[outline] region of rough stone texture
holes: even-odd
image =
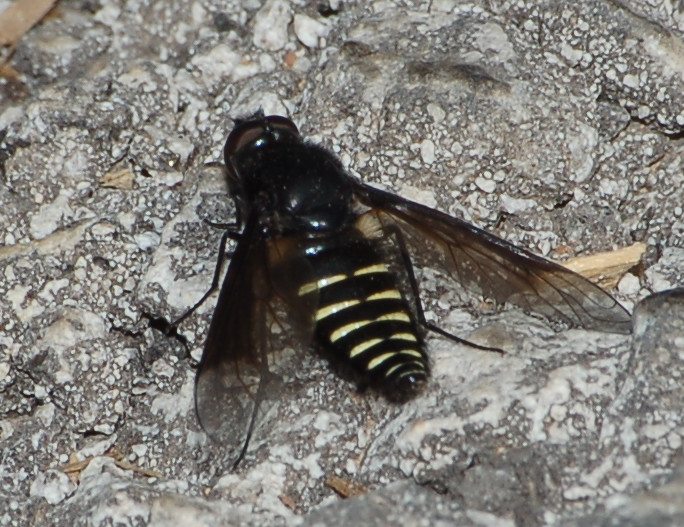
[[[307,136],[335,150],[354,175],[492,229],[510,241],[552,257],[595,252],[644,241],[650,249],[621,300],[629,307],[648,294],[684,283],[684,17],[676,2],[459,2],[455,0],[336,2],[321,7],[301,1],[140,1],[130,2],[66,1],[20,42],[10,62],[20,76],[0,80],[0,525],[138,525],[331,524],[340,522],[485,525],[682,525],[682,475],[684,316],[681,293],[648,300],[637,309],[634,338],[575,330],[555,332],[548,323],[513,310],[477,317],[457,304],[454,292],[433,269],[420,271],[430,317],[458,333],[506,348],[507,356],[482,353],[435,338],[428,345],[435,377],[424,395],[400,407],[372,394],[361,395],[314,356],[293,364],[293,380],[262,418],[243,466],[230,473],[237,445],[211,445],[196,423],[192,398],[194,365],[179,344],[148,328],[142,312],[177,316],[203,294],[211,280],[220,233],[201,220],[230,221],[234,212],[216,168],[231,120],[261,107],[268,113],[289,113]],[[211,301],[181,328],[198,360],[212,307]],[[364,494],[344,502],[325,482],[332,475],[363,485]],[[64,466],[90,459],[72,471]]]

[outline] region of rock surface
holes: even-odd
[[[670,2],[607,1],[482,2],[381,0],[358,2],[140,0],[136,2],[64,2],[20,41],[0,84],[0,525],[325,525],[342,523],[433,525],[683,525],[684,303],[680,289],[648,298],[636,306],[634,337],[555,328],[513,309],[475,317],[434,269],[419,270],[429,318],[461,335],[507,349],[504,358],[431,337],[428,345],[434,376],[425,394],[400,407],[376,395],[359,393],[312,354],[291,363],[291,381],[261,418],[246,458],[236,472],[229,470],[239,445],[212,445],[196,423],[193,400],[194,373],[215,299],[181,326],[193,358],[177,342],[148,327],[144,312],[176,317],[200,298],[211,282],[221,232],[202,221],[230,222],[235,211],[216,167],[232,118],[257,110],[291,115],[306,136],[336,152],[350,172],[369,182],[470,220],[521,246],[553,258],[604,251],[644,241],[650,249],[616,295],[629,308],[651,293],[684,284],[684,13]]]

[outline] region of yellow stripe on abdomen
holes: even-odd
[[[409,304],[397,285],[397,278],[390,271],[390,266],[379,258],[375,260],[350,253],[348,262],[363,261],[356,268],[352,265],[343,265],[347,258],[346,254],[337,254],[335,264],[326,262],[325,270],[320,273],[328,275],[305,283],[299,287],[298,296],[317,294],[318,307],[313,314],[317,325],[316,333],[321,345],[327,347],[341,359],[349,361],[359,372],[375,379],[385,379],[389,383],[408,375],[428,376],[428,364]]]
[[[372,338],[361,343],[357,345],[352,348],[349,354],[350,358],[354,358],[368,349],[385,340],[381,338]]]
[[[318,290],[335,283],[339,282],[348,278],[347,274],[337,274],[306,283],[301,286],[298,291],[298,296],[303,296],[310,293]]]
[[[351,333],[357,330],[377,322],[393,321],[397,321],[410,323],[411,320],[408,314],[404,312],[394,312],[382,315],[374,319],[366,319],[349,323],[342,326],[331,332],[329,338],[332,343],[334,343]]]
[[[347,300],[341,302],[335,303],[318,309],[315,316],[315,320],[319,321],[338,312],[351,307],[359,304],[361,302],[358,300]]]
[[[388,369],[385,373],[385,377],[390,377],[394,372],[403,367],[408,365],[412,368],[406,372],[409,373],[425,373],[424,363],[420,361],[413,360],[406,363],[399,363],[394,365]]]
[[[373,320],[363,320],[351,323],[342,326],[330,334],[330,341],[334,343],[335,342],[340,339],[352,332],[373,323]]]
[[[389,268],[387,264],[382,263],[378,263],[380,264],[375,264],[364,267],[357,270],[352,274],[355,276],[360,276],[365,274],[382,273],[387,273]]]
[[[399,291],[395,289],[391,289],[372,294],[365,299],[368,301],[389,299],[402,299],[401,295]]]
[[[372,370],[379,366],[388,359],[396,355],[396,352],[386,352],[374,358],[368,362],[367,369]]]
[[[405,332],[401,332],[403,333],[396,333],[392,335],[389,339],[394,340],[409,340],[407,341],[417,342],[417,339],[415,335],[411,333]]]
[[[383,315],[375,319],[377,321],[395,321],[410,322],[410,318],[408,314],[402,311],[397,311],[399,312],[394,312]]]

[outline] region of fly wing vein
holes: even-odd
[[[500,302],[510,302],[530,311],[577,326],[619,333],[629,333],[631,326],[629,314],[612,296],[582,276],[559,265],[530,253],[468,223],[435,210],[368,186],[359,185],[358,194],[362,201],[373,208],[381,221],[394,223],[405,233],[414,254],[424,254],[426,239],[433,243],[449,273],[464,286],[476,289]]]

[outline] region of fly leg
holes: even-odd
[[[237,224],[216,224],[208,222],[211,226],[221,227],[225,229],[220,241],[217,263],[215,268],[211,286],[200,300],[174,321],[169,322],[164,318],[145,313],[142,316],[148,320],[149,326],[162,332],[167,336],[175,338],[182,343],[189,355],[189,350],[187,339],[178,332],[178,326],[201,306],[211,294],[218,289],[222,266],[226,255],[225,249],[228,239],[239,240],[240,236],[239,232],[235,230],[238,226]]]
[[[197,303],[196,303],[178,318],[170,324],[170,327],[175,328],[201,306],[211,294],[218,289],[223,262],[226,256],[225,251],[226,244],[228,239],[238,240],[241,234],[233,230],[226,230],[222,236],[220,242],[217,261],[211,286],[200,299]],[[230,227],[235,227],[231,224],[226,225]],[[223,226],[223,224],[213,224],[215,225],[219,225]]]
[[[459,337],[430,322],[426,319],[417,280],[414,271],[411,259],[406,246],[402,233],[396,226],[390,225],[383,225],[383,229],[387,230],[391,236],[395,239],[401,255],[404,266],[407,272],[412,293],[415,299],[415,304],[418,321],[422,326],[453,341],[473,348],[502,355],[506,352],[499,348],[480,345]]]

